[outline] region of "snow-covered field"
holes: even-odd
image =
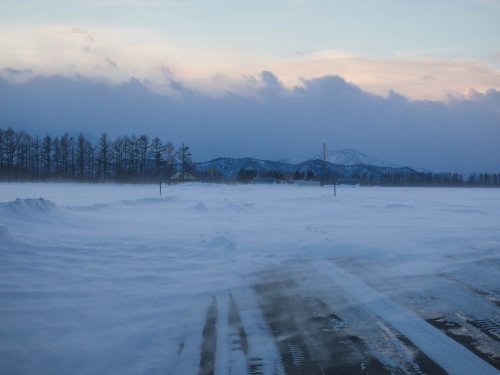
[[[376,188],[340,188],[335,198],[331,187],[192,185],[164,186],[161,198],[157,186],[53,184],[0,184],[0,373],[5,374],[265,374],[324,373],[499,374],[500,359],[500,189]]]

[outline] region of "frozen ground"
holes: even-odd
[[[86,185],[69,184],[0,184],[0,373],[5,374],[313,374],[499,374],[500,362],[500,189],[340,188],[335,199],[329,187],[186,185],[165,187],[160,199],[157,186]]]

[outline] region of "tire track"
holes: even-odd
[[[483,357],[475,348],[479,343],[470,342],[469,337],[454,334],[459,330],[471,328],[496,343],[497,319],[482,319],[475,315],[463,316],[462,326],[442,318],[426,320],[395,302],[346,271],[327,261],[316,261],[309,264],[297,263],[255,274],[250,279],[250,287],[219,293],[210,300],[199,328],[199,338],[192,334],[179,344],[177,356],[189,365],[178,366],[177,374],[221,375],[238,374],[260,375],[331,374],[371,375],[394,374],[421,375],[464,374],[479,373],[487,375],[498,374],[498,363]],[[192,367],[193,348],[198,347],[196,371],[181,372]]]
[[[389,374],[390,370],[383,365],[379,360],[369,353],[362,339],[354,335],[350,335],[339,330],[339,319],[334,314],[330,314],[322,301],[298,295],[294,279],[287,277],[279,271],[274,271],[267,275],[259,275],[261,280],[254,287],[259,299],[260,306],[264,317],[275,339],[284,367],[286,374]]]
[[[212,297],[212,302],[206,312],[205,323],[202,333],[203,339],[200,352],[200,368],[199,375],[214,375],[215,359],[217,343],[217,331],[216,327],[218,310],[217,309],[217,301],[215,297]]]

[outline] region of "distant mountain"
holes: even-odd
[[[344,149],[336,152],[326,153],[327,160],[334,164],[349,165],[367,165],[388,168],[401,168],[402,166],[391,163],[377,159],[362,153],[356,150],[352,149]]]
[[[290,156],[292,157],[287,157],[279,160],[278,162],[286,164],[294,165],[299,164],[308,160],[317,159],[317,157],[313,157],[295,156]]]
[[[236,178],[240,170],[248,171],[252,170],[259,174],[260,174],[272,171],[278,171],[281,173],[293,173],[295,170],[294,166],[284,163],[273,161],[264,160],[249,158],[218,158],[207,162],[195,163],[197,171],[208,173],[209,169],[212,169],[218,173],[220,173],[229,178]]]
[[[376,159],[370,158],[365,155],[365,159],[350,159],[338,157],[332,160],[343,161],[344,164],[327,161],[325,166],[323,160],[317,158],[294,164],[289,163],[249,158],[218,158],[207,162],[195,163],[195,166],[198,172],[205,174],[212,172],[230,179],[236,179],[240,171],[255,171],[257,175],[262,175],[275,172],[286,175],[291,176],[297,172],[302,174],[313,173],[315,177],[321,177],[325,172],[329,176],[335,176],[338,178],[348,178],[363,174],[377,176],[381,176],[385,174],[404,173],[411,173],[416,171],[414,169],[406,167],[394,167],[387,163],[383,163],[386,165],[376,165],[362,164],[361,161],[367,162],[374,161],[381,162]],[[351,156],[358,156],[363,154],[358,155],[352,152]]]
[[[362,153],[354,149],[349,148],[336,151],[327,152],[326,159],[329,163],[347,166],[360,165],[367,165],[388,168],[401,168],[402,166],[377,159]],[[314,160],[316,159],[323,160],[323,153],[319,153],[311,157],[295,156],[297,157],[288,157],[280,160],[280,162],[290,164],[299,164],[309,160]]]

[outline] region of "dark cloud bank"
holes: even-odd
[[[172,82],[171,89],[177,93],[173,96],[165,96],[151,91],[146,84],[133,79],[126,83],[114,86],[83,78],[39,77],[16,85],[0,78],[0,128],[9,126],[36,134],[84,131],[97,136],[104,130],[112,136],[145,133],[178,144],[183,141],[191,146],[195,159],[200,161],[222,156],[240,157],[245,156],[276,160],[288,156],[310,156],[320,153],[323,141],[330,149],[353,148],[383,160],[438,171],[500,171],[500,92],[491,90],[485,94],[477,94],[469,99],[453,99],[445,103],[428,101],[410,101],[394,92],[386,97],[370,94],[338,77],[330,76],[303,81],[303,87],[286,90],[271,72],[263,72],[259,79],[262,84],[256,95],[251,96],[232,93],[217,97],[211,97],[184,87],[179,82]]]

